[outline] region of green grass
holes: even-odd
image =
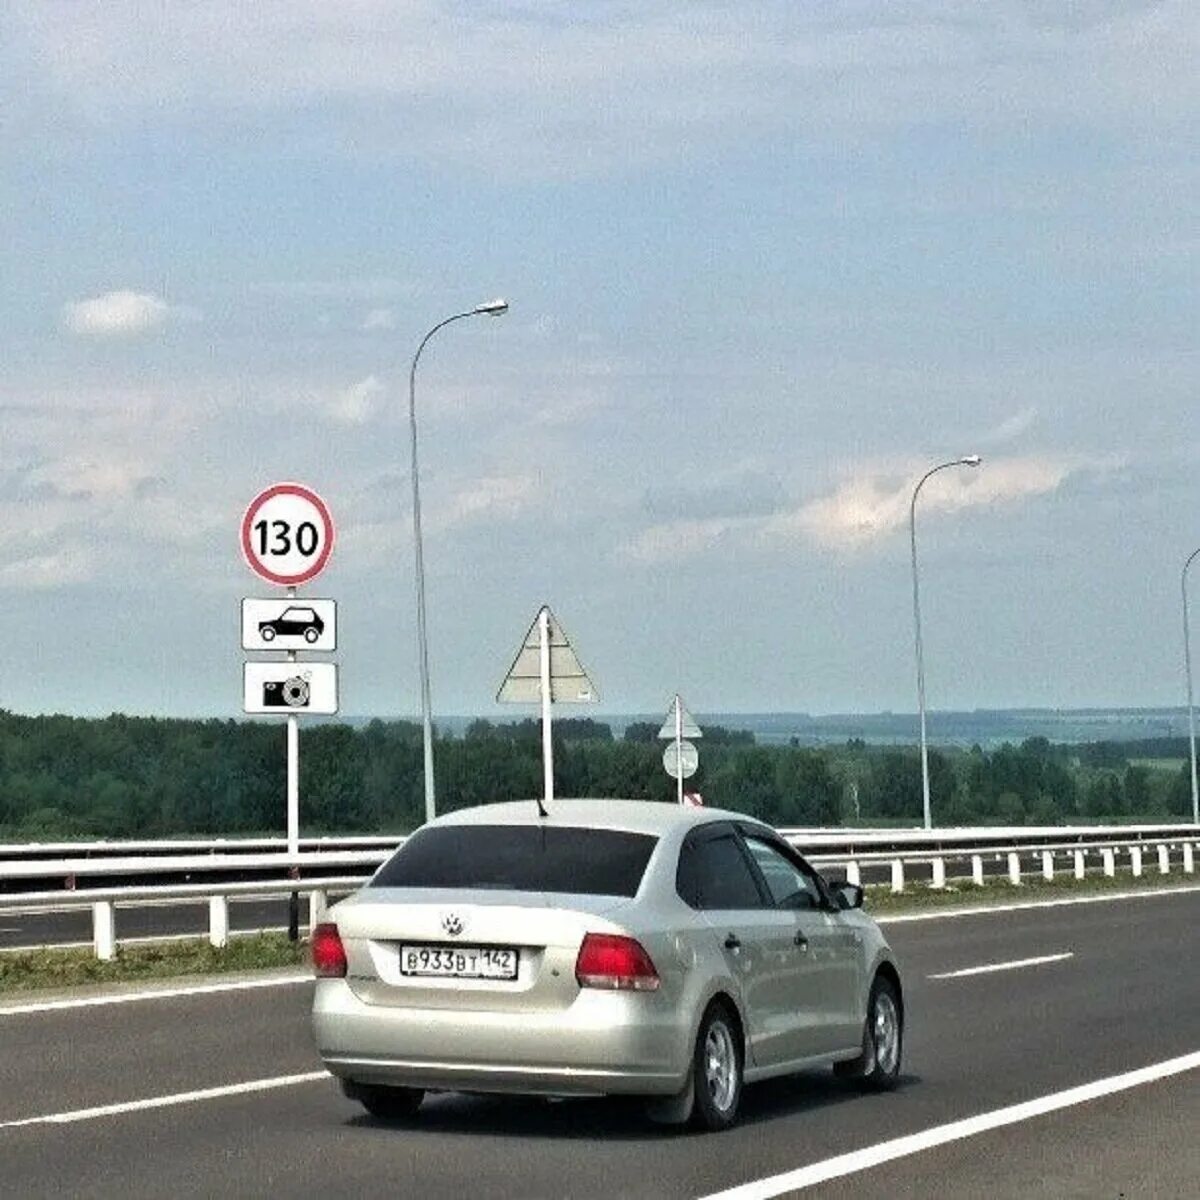
[[[951,878],[944,889],[935,889],[924,883],[907,883],[904,893],[894,894],[887,883],[867,885],[864,908],[874,915],[889,915],[943,908],[991,905],[1097,894],[1114,891],[1145,891],[1189,884],[1200,885],[1200,875],[1186,875],[1175,864],[1172,873],[1165,876],[1159,874],[1156,863],[1151,863],[1141,877],[1134,877],[1128,868],[1118,869],[1113,878],[1090,872],[1082,882],[1069,873],[1060,871],[1053,882],[1026,873],[1022,885],[1014,886],[1004,877],[989,877],[981,887],[967,879]]]
[[[298,965],[308,962],[306,942],[291,943],[281,932],[233,938],[225,948],[218,950],[202,939],[118,946],[115,958],[106,962],[96,959],[90,948],[44,949],[0,953],[0,995],[43,989],[67,988],[81,985],[163,979],[228,972],[239,972]]]

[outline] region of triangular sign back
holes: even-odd
[[[702,737],[702,731],[688,710],[680,703],[682,711],[682,738],[689,739]],[[676,721],[675,708],[673,704],[658,735],[662,739],[674,739],[676,735]]]
[[[599,701],[597,690],[581,664],[563,629],[551,611],[547,608],[550,651],[551,699],[554,703],[584,703]],[[541,699],[539,619],[536,615],[496,696],[497,703],[539,703]]]

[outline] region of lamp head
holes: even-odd
[[[972,467],[979,467],[983,461],[981,456],[977,454],[972,454],[963,457],[959,461],[960,464]]]
[[[502,315],[508,311],[509,306],[508,301],[500,297],[478,305],[472,310],[474,315],[482,315],[497,316]]]

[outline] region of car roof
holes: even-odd
[[[720,820],[754,821],[745,814],[710,808],[683,806],[674,803],[640,800],[608,799],[554,799],[546,804],[547,818],[540,817],[537,802],[530,800],[500,802],[454,811],[438,817],[434,823],[438,825],[539,825],[580,828],[611,829],[650,834],[661,837],[669,833]]]

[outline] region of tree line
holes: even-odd
[[[147,837],[280,831],[286,778],[280,726],[229,720],[167,720],[116,715],[101,719],[23,716],[0,711],[0,835],[18,840],[70,837]],[[1038,738],[992,750],[934,750],[930,755],[932,801],[936,824],[1047,824],[1078,820],[1182,817],[1190,811],[1190,784],[1186,766],[1129,760],[1120,746],[1057,746]],[[705,804],[744,812],[777,825],[912,824],[923,812],[919,761],[914,749],[871,747],[859,741],[815,749],[789,745],[758,745],[748,732],[705,729],[699,772],[687,785],[703,793]],[[374,721],[360,727],[332,723],[306,725],[301,734],[302,827],[311,832],[405,832],[420,823],[423,813],[421,729],[415,723]],[[664,773],[656,724],[631,724],[619,739],[603,721],[563,719],[555,725],[556,786],[559,796],[612,796],[672,801],[675,783]],[[535,720],[500,724],[479,719],[459,737],[438,737],[436,760],[439,809],[535,796],[541,787],[540,726]]]

